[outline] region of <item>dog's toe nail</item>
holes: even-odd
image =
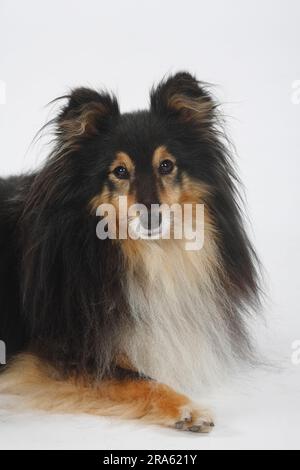
[[[215,426],[213,422],[208,421],[204,421],[202,425],[202,426],[207,427],[213,427]]]
[[[175,428],[179,430],[183,429],[184,425],[184,421],[180,421],[175,424]]]
[[[188,428],[189,430],[190,431],[196,433],[201,431],[201,426],[194,425]]]

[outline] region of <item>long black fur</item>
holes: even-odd
[[[223,266],[226,276],[226,289],[230,294],[233,307],[228,313],[228,319],[237,343],[244,341],[243,311],[256,304],[258,299],[257,258],[244,229],[238,202],[237,181],[231,160],[217,124],[216,106],[212,104],[209,119],[200,126],[192,121],[182,119],[180,111],[168,108],[168,100],[175,92],[191,100],[197,99],[212,100],[207,91],[190,74],[183,72],[171,77],[152,90],[150,110],[121,115],[116,98],[108,94],[85,89],[74,89],[56,120],[56,146],[43,167],[34,174],[0,180],[0,338],[6,342],[9,357],[23,350],[33,351],[49,360],[66,373],[75,370],[79,373],[89,372],[100,378],[113,371],[122,335],[132,327],[132,319],[123,286],[124,262],[119,248],[109,240],[99,241],[95,234],[98,219],[89,210],[89,202],[101,191],[111,162],[119,148],[134,156],[137,165],[145,169],[145,179],[149,158],[157,146],[166,144],[178,160],[180,169],[213,188],[213,195],[207,202],[215,220]],[[87,124],[83,133],[78,131],[82,115],[86,116]]]

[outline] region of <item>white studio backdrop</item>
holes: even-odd
[[[34,168],[45,158],[46,150],[41,144],[30,145],[37,131],[49,119],[49,108],[43,107],[52,99],[66,93],[73,86],[88,86],[112,89],[119,97],[122,111],[147,107],[150,87],[168,73],[184,69],[196,74],[199,79],[216,84],[215,93],[223,103],[230,137],[236,146],[241,177],[246,188],[248,213],[251,221],[250,231],[266,271],[266,287],[268,298],[265,309],[268,329],[260,335],[263,348],[293,368],[294,378],[293,385],[300,398],[300,365],[291,364],[292,343],[300,338],[300,252],[298,245],[300,238],[299,206],[300,198],[300,6],[299,0],[188,0],[184,2],[177,0],[112,0],[108,2],[99,0],[50,0],[42,2],[37,0],[0,0],[0,175],[9,175]]]

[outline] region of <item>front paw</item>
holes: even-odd
[[[198,407],[192,403],[184,406],[180,411],[180,417],[178,421],[174,425],[177,430],[189,431],[196,433],[210,433],[214,427],[214,422],[209,412]]]
[[[189,398],[162,384],[152,384],[151,405],[151,412],[149,418],[159,424],[179,430],[197,433],[209,433],[214,428],[214,423],[210,413],[205,409],[192,402]]]

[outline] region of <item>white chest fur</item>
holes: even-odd
[[[136,328],[129,335],[124,346],[125,351],[131,362],[139,371],[157,380],[183,391],[194,390],[218,378],[225,365],[233,356],[222,305],[226,302],[225,294],[221,290],[216,273],[216,267],[218,263],[215,246],[208,242],[201,251],[193,252],[185,251],[182,243],[175,241],[162,241],[161,243],[149,242],[145,245],[138,272],[132,272],[128,275],[127,284],[128,299],[131,310],[136,322]]]

